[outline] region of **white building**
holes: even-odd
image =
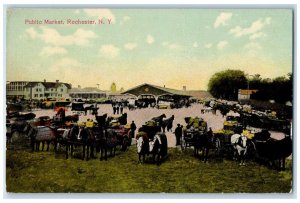
[[[7,85],[6,91],[7,97],[17,97],[27,99],[39,100],[48,98],[52,98],[63,99],[70,98],[69,93],[71,88],[71,84],[66,83],[62,83],[57,80],[56,82],[46,82],[44,79],[44,82],[35,82],[15,81],[9,82]]]
[[[255,93],[259,90],[251,90],[239,89],[238,92],[238,100],[249,100],[251,96],[251,94]]]
[[[24,93],[25,88],[24,88],[28,83],[28,81],[10,81],[12,82],[7,82],[6,87],[6,93],[7,97],[13,97],[24,98],[25,95],[25,91]]]

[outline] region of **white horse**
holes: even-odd
[[[245,159],[247,151],[247,137],[244,135],[239,134],[235,134],[231,136],[231,143],[234,149],[234,159],[238,160],[239,159],[240,161],[240,165],[245,165]]]

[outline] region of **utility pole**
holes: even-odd
[[[248,99],[250,100],[250,95],[249,91],[250,89],[250,76],[254,77],[254,75],[249,75],[247,78],[247,93],[249,97]]]

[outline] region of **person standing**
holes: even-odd
[[[119,114],[119,106],[117,104],[116,109],[116,113]]]
[[[130,126],[131,134],[131,138],[134,138],[135,134],[136,126],[133,120]]]
[[[180,125],[181,124],[177,124],[177,126],[175,130],[176,143],[176,147],[178,145],[180,145],[180,139],[182,136],[182,129]]]
[[[113,113],[115,116],[116,110],[116,106],[113,106]]]
[[[121,103],[120,108],[120,114],[123,114],[123,105]]]

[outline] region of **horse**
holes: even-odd
[[[74,122],[75,123],[79,121],[79,114],[73,114],[75,115],[71,115],[65,116],[64,122]]]
[[[202,132],[198,130],[195,130],[194,133],[193,140],[194,152],[194,156],[198,156],[200,150],[201,152],[202,150],[202,156],[199,158],[205,163],[206,163],[208,159],[209,152],[210,150],[214,150],[215,151],[215,155],[219,156],[220,146],[220,141],[218,138],[214,138],[212,132]]]
[[[149,140],[147,134],[148,133],[141,132],[137,134],[136,141],[137,153],[139,157],[139,163],[143,163],[145,162],[145,157],[147,153],[148,156],[149,152]],[[143,158],[143,162],[141,160],[142,156]]]
[[[10,120],[6,120],[6,133],[7,143],[10,144],[17,144],[19,147],[21,143],[27,145],[28,138],[27,133],[28,135],[28,130],[26,127],[28,124],[29,123],[24,120],[19,120],[17,119],[16,121],[12,122]]]
[[[110,156],[115,156],[116,147],[117,143],[117,135],[115,131],[111,129],[104,129],[103,128],[102,133],[98,134],[100,135],[99,137],[100,155],[100,160],[107,160],[107,151],[110,150]],[[104,156],[103,158],[103,154],[104,152]]]
[[[163,118],[166,118],[166,116],[167,115],[163,114],[157,117],[154,117],[150,120],[152,120],[159,124],[160,127],[162,124]]]
[[[94,154],[93,151],[94,147],[95,137],[91,129],[82,127],[77,126],[79,125],[74,125],[70,130],[67,136],[66,149],[66,159],[68,159],[68,154],[69,148],[71,151],[71,156],[73,156],[73,152],[74,146],[82,146],[82,160],[84,160],[85,156],[85,152],[87,149],[87,153],[86,160],[89,160],[89,158],[94,158]]]
[[[97,122],[99,127],[105,127],[107,123],[106,124],[107,114],[108,113],[104,114],[101,116],[95,115],[95,118]]]
[[[233,154],[234,159],[238,160],[240,161],[240,165],[245,165],[245,162],[247,150],[248,147],[247,142],[247,137],[245,135],[241,134],[233,134],[231,137],[231,143],[233,147],[234,151],[234,156]]]
[[[131,142],[130,144],[131,141],[129,137],[130,134],[129,133],[130,128],[125,128],[124,125],[120,125],[116,126],[107,128],[110,129],[116,133],[117,139],[117,145],[119,145],[121,146],[121,150],[125,152],[127,150],[128,146],[130,146]]]
[[[39,151],[40,149],[40,143],[42,143],[42,151],[44,151],[44,146],[46,141],[47,145],[47,149],[45,150],[49,151],[50,143],[53,143],[54,145],[54,149],[56,152],[57,146],[57,144],[58,134],[56,130],[52,128],[45,126],[39,126],[35,127],[30,124],[29,124],[25,127],[24,131],[29,133],[27,134],[30,138],[31,142],[32,151]]]
[[[149,154],[152,154],[153,162],[157,164],[158,165],[160,164],[162,159],[164,159],[167,155],[167,147],[168,149],[167,142],[167,138],[165,134],[163,133],[157,133],[152,140],[149,141]]]
[[[173,114],[170,118],[163,120],[162,119],[161,127],[163,131],[164,133],[165,131],[166,126],[167,128],[168,133],[170,130],[172,131],[174,116]]]
[[[126,125],[127,123],[127,113],[123,113],[118,119],[118,121],[120,124],[121,125]]]
[[[256,151],[256,160],[261,161],[266,163],[271,167],[278,170],[285,170],[285,159],[291,155],[292,153],[292,149],[293,145],[292,140],[290,136],[287,136],[280,140],[276,140],[267,136],[265,140],[259,138],[263,137],[260,132],[254,135],[253,141]],[[276,162],[278,162],[277,166]]]
[[[107,119],[107,123],[109,123],[113,120],[115,120],[121,124],[119,125],[126,125],[127,123],[127,113],[123,113],[120,117],[108,117]]]

